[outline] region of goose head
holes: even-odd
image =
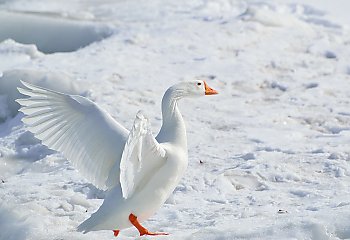
[[[219,94],[215,89],[210,88],[206,82],[202,80],[192,80],[194,81],[181,82],[170,87],[165,93],[162,100],[162,112],[163,122],[162,127],[157,137],[160,142],[169,142],[178,143],[186,148],[187,143],[185,125],[180,112],[177,106],[177,101],[185,97],[199,97],[201,96]]]
[[[218,92],[210,87],[208,85],[205,81],[201,80],[193,80],[195,81],[182,82],[175,85],[170,88],[169,90],[174,93],[174,97],[178,99],[180,98],[187,97],[197,97],[207,95],[211,95],[218,94]]]

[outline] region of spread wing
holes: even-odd
[[[106,112],[91,101],[83,97],[74,95],[68,95],[43,88],[24,82],[21,83],[27,88],[18,88],[19,92],[30,97],[16,100],[21,106],[20,111],[27,115],[23,118],[23,122],[27,124],[30,131],[45,145],[54,150],[61,152],[74,166],[79,172],[96,186],[101,189],[109,189],[119,183],[119,169],[116,171],[111,171],[120,161],[121,157],[128,134],[128,131],[117,122]],[[112,183],[108,179],[115,179]]]
[[[155,139],[151,131],[149,121],[141,111],[137,113],[132,130],[131,130],[122,155],[120,166],[120,180],[123,196],[125,199],[130,198],[136,189],[140,188],[149,181],[149,180],[154,174],[166,161],[166,152],[160,144]]]

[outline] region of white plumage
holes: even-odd
[[[61,152],[67,159],[71,161],[74,167],[78,169],[81,174],[97,187],[104,190],[112,188],[118,184],[119,172],[110,172],[115,164],[119,164],[124,147],[125,142],[128,136],[128,131],[118,123],[106,112],[91,101],[84,97],[68,95],[56,92],[35,86],[28,83],[22,82],[28,89],[19,88],[18,90],[25,95],[30,96],[30,98],[15,100],[22,106],[19,110],[26,115],[22,121],[28,125],[28,129],[45,145],[54,150]],[[119,167],[115,169],[119,171]]]
[[[185,124],[177,106],[177,101],[183,97],[200,96],[218,93],[209,87],[205,82],[196,80],[177,84],[168,89],[163,97],[162,104],[163,125],[156,139],[152,134],[149,121],[141,111],[137,113],[133,126],[130,132],[123,127],[106,112],[91,101],[81,96],[68,95],[39,87],[22,81],[26,89],[22,88],[17,89],[30,98],[20,99],[16,101],[23,106],[19,109],[26,115],[22,121],[28,125],[29,130],[45,145],[54,150],[61,152],[74,166],[85,177],[100,189],[107,190],[106,198],[100,208],[78,227],[79,231],[87,232],[98,230],[114,230],[116,236],[120,230],[134,225],[140,231],[140,235],[154,235],[141,226],[138,221],[144,221],[158,210],[176,187],[187,166],[187,145]]]
[[[166,161],[166,152],[154,138],[150,129],[150,125],[148,120],[140,110],[136,116],[132,130],[130,131],[128,139],[126,143],[125,149],[123,152],[120,164],[120,180],[123,196],[126,199],[134,193],[135,187],[141,185],[140,181],[144,180],[146,174],[157,171]],[[152,159],[151,161],[147,161],[147,159]],[[142,160],[146,158],[146,162]]]

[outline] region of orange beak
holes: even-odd
[[[212,95],[217,94],[219,93],[215,90],[209,87],[205,81],[204,80],[205,90],[205,95]]]

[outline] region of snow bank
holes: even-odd
[[[41,15],[0,11],[0,41],[8,39],[12,39],[18,42],[26,44],[35,44],[39,50],[45,53],[66,52],[74,51],[96,41],[102,40],[112,34],[111,28],[105,25],[89,22],[81,22],[72,20]]]
[[[32,59],[34,59],[43,56],[44,54],[39,51],[38,50],[36,46],[32,44],[26,44],[26,45],[15,42],[14,40],[9,39],[4,41],[3,41],[0,46],[0,52],[3,54],[24,54],[28,56]]]
[[[45,55],[42,52],[38,51],[37,47],[33,44],[24,44],[18,43],[11,39],[9,39],[0,43],[0,52],[1,56],[0,67],[0,73],[5,70],[7,70],[15,67],[18,68],[18,65],[24,64],[41,57]]]
[[[65,73],[61,72],[49,72],[36,70],[20,69],[5,71],[0,78],[0,122],[10,116],[14,116],[19,108],[19,104],[15,102],[16,99],[24,96],[18,92],[17,89],[21,84],[20,81],[21,80],[40,86],[64,93],[82,95],[85,90],[83,86],[78,86],[76,82],[71,76]]]

